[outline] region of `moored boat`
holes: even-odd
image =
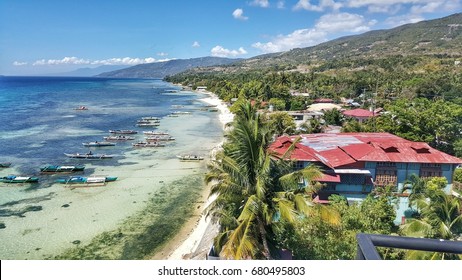
[[[39,178],[37,177],[23,176],[9,175],[0,178],[0,182],[7,183],[34,183],[38,182]]]
[[[166,141],[174,141],[175,139],[174,137],[167,135],[151,135],[153,136],[146,137],[146,141],[149,142]]]
[[[134,130],[109,130],[110,133],[115,134],[137,134],[138,132]]]
[[[78,107],[73,109],[76,110],[82,110],[80,111],[84,110],[88,110],[89,109],[85,106],[80,106]]]
[[[160,131],[144,131],[142,132],[146,135],[161,135],[166,136],[170,134],[168,132]]]
[[[0,168],[5,168],[10,167],[12,163],[10,162],[0,162]]]
[[[111,146],[115,146],[116,144],[112,142],[105,141],[99,142],[100,141],[95,141],[93,142],[86,142],[82,143],[84,146],[89,147],[98,147]]]
[[[150,127],[159,126],[160,124],[161,123],[149,122],[147,123],[137,123],[136,126],[141,127]]]
[[[160,118],[158,117],[148,116],[149,117],[144,117],[140,118],[143,120],[147,120],[151,121],[156,120],[160,121]]]
[[[113,136],[103,137],[104,140],[109,141],[123,141],[134,140],[135,138],[131,136],[120,135],[117,135]]]
[[[77,153],[72,154],[68,153],[63,153],[67,156],[71,158],[84,159],[109,159],[114,157],[114,155],[100,154],[95,154],[88,152],[90,153],[83,153],[85,154]]]
[[[41,167],[40,170],[41,172],[46,173],[56,173],[63,172],[61,173],[68,172],[77,172],[84,171],[85,167],[86,166],[80,165],[61,166],[59,165],[46,165],[48,166]]]
[[[111,176],[92,176],[88,177],[78,176],[72,176],[74,177],[64,178],[56,180],[57,183],[68,184],[83,184],[87,185],[96,184],[104,184],[107,182],[112,182],[117,180],[117,177]]]
[[[133,143],[132,146],[135,147],[165,147],[165,144],[162,144],[158,142],[136,142],[138,143]]]
[[[197,161],[205,159],[201,156],[188,154],[189,155],[177,155],[177,159],[178,158],[182,161]]]

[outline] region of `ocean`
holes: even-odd
[[[0,168],[0,177],[11,174],[39,177],[39,184],[14,184],[0,183],[0,259],[140,259],[148,257],[173,236],[201,201],[200,194],[204,192],[203,178],[211,150],[222,141],[222,126],[218,119],[218,113],[204,110],[204,94],[185,91],[178,87],[160,80],[117,79],[54,77],[0,77],[0,162],[12,162],[11,168]],[[76,175],[87,176],[91,175],[118,176],[117,180],[102,187],[82,188],[71,188],[54,182],[58,179],[70,176],[61,174],[41,174],[39,168],[48,164],[61,165],[85,164],[85,172]],[[103,141],[104,136],[110,136],[109,130],[138,130],[135,141],[117,142],[115,146],[90,148],[82,146],[82,142]],[[165,131],[175,138],[164,147],[152,148],[135,148],[130,144],[144,139],[143,130],[154,130]],[[83,160],[67,158],[63,153],[86,153],[90,152],[115,155],[112,159],[96,160]],[[136,121],[149,115],[161,118],[159,128],[137,127]],[[205,157],[205,161],[193,162],[180,162],[176,155],[194,153]],[[173,117],[168,116],[175,111],[190,112]],[[89,110],[74,110],[83,105]]]

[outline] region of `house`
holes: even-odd
[[[359,109],[347,110],[343,111],[342,113],[345,117],[354,119],[361,123],[362,123],[366,120],[375,116],[376,116],[375,112],[363,109],[357,108]]]
[[[316,180],[325,186],[317,194],[314,200],[321,203],[328,203],[328,197],[333,194],[343,195],[351,203],[363,200],[375,188],[386,186],[393,186],[397,195],[396,216],[395,223],[398,224],[411,215],[405,182],[412,173],[422,177],[444,177],[449,181],[444,190],[448,193],[451,191],[454,171],[458,165],[462,164],[462,160],[439,151],[422,142],[412,142],[388,133],[322,133],[287,136],[282,136],[270,145],[269,149],[277,155],[283,155],[298,137],[302,137],[289,157],[295,162],[295,168],[303,168],[311,164],[318,165],[323,172],[323,176]]]
[[[205,86],[197,86],[196,90],[199,91],[206,91],[207,89],[207,87]]]

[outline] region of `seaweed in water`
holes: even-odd
[[[0,209],[0,217],[7,217],[12,216],[25,217],[24,213],[36,211],[40,211],[42,210],[42,206],[28,206],[26,207],[18,210]]]
[[[175,236],[186,221],[194,215],[195,202],[199,199],[201,191],[204,187],[202,179],[203,177],[199,175],[193,175],[173,182],[163,187],[161,191],[152,195],[147,204],[146,208],[125,220],[118,229],[102,233],[85,245],[80,244],[76,247],[66,250],[63,254],[53,257],[55,259],[142,259],[154,254],[165,244]]]

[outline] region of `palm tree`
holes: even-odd
[[[419,211],[419,216],[414,219],[410,219],[401,227],[401,231],[404,235],[417,237],[436,238],[451,240],[456,240],[462,236],[462,204],[460,199],[446,194],[441,190],[434,190],[436,191],[427,192],[426,195],[414,200],[413,205],[415,205]],[[446,255],[436,254],[432,254],[430,258],[443,258],[447,257]],[[409,256],[415,258],[421,256],[415,252],[411,251]]]
[[[298,179],[302,176],[310,180],[319,175],[320,171],[314,167],[288,175],[291,165],[285,160],[278,160],[266,150],[271,138],[271,134],[261,115],[257,114],[255,109],[247,102],[239,105],[239,110],[233,123],[233,128],[227,136],[227,141],[223,148],[223,152],[209,166],[210,171],[206,177],[206,181],[212,184],[211,195],[218,195],[216,200],[209,209],[209,213],[219,219],[221,227],[221,232],[215,241],[215,245],[223,257],[235,259],[258,258],[270,259],[272,256],[270,248],[273,224],[280,219],[294,221],[299,214],[312,215],[313,211],[308,211],[310,204],[306,201],[307,194],[304,188],[298,188]]]

